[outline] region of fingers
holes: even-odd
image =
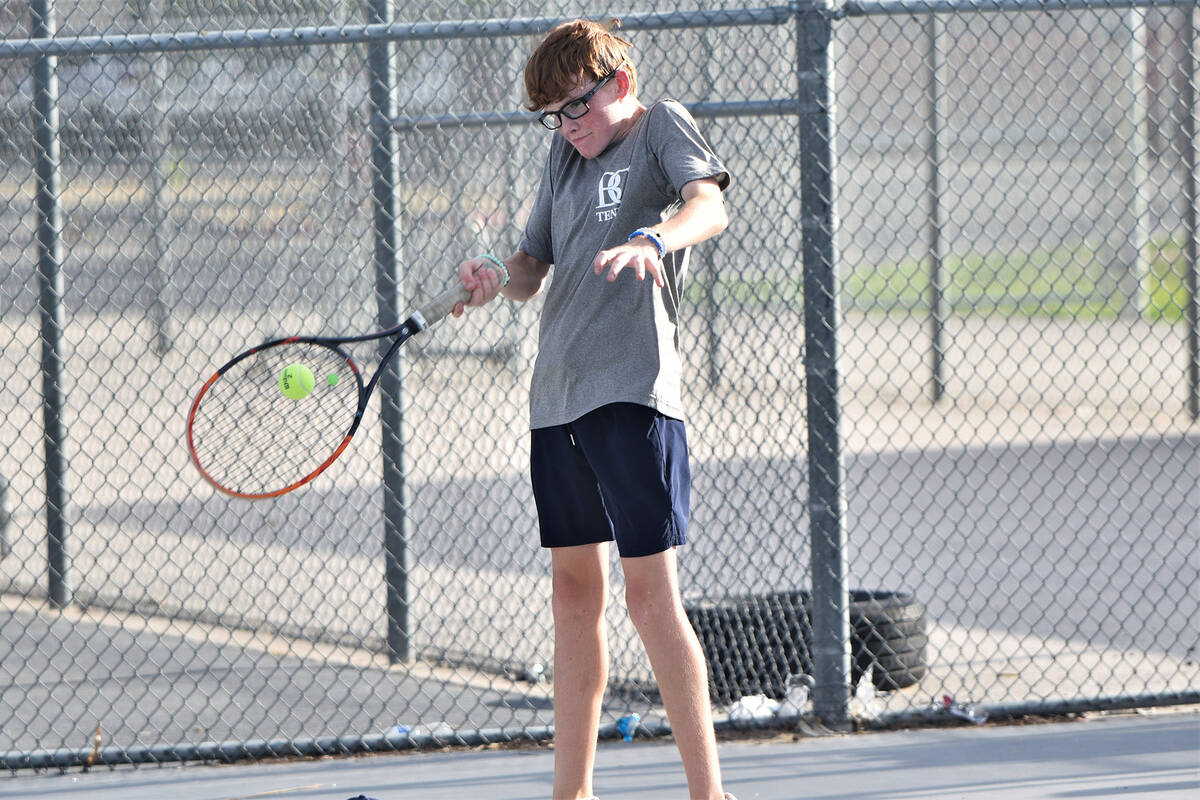
[[[607,280],[611,282],[615,281],[620,273],[626,269],[631,269],[639,281],[645,280],[648,273],[660,289],[665,284],[660,261],[655,254],[647,253],[645,246],[635,245],[623,245],[599,253],[593,263],[593,270],[596,275],[601,275],[608,269]],[[649,248],[653,251],[653,245]]]
[[[457,303],[452,311],[453,317],[460,317],[468,307],[481,307],[497,296],[502,286],[501,277],[498,270],[491,266],[487,260],[475,258],[462,262],[458,268],[459,279],[462,286],[471,292],[471,298],[464,303]]]

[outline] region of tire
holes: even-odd
[[[762,695],[781,701],[786,693],[787,676],[795,674],[813,675],[812,649],[811,593],[798,590],[712,599],[684,600],[685,610],[699,640],[707,663],[710,699],[717,706],[725,706],[745,696]],[[925,655],[927,646],[925,606],[905,593],[858,590],[850,593],[851,682],[854,687],[869,672],[877,689],[887,691],[914,685],[926,675]]]
[[[742,697],[761,694],[780,701],[785,696],[787,676],[794,674],[811,674],[811,623],[806,592],[797,591],[684,602],[685,610],[701,644],[708,670],[710,699],[715,706],[727,705]]]
[[[856,591],[851,593],[850,613],[852,664],[852,685],[856,686],[863,676],[870,673],[876,690],[889,691],[914,685],[927,674],[926,653],[928,643],[925,606],[907,593]]]

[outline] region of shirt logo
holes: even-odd
[[[624,179],[629,170],[625,169],[602,173],[598,185],[598,203],[596,209],[597,221],[602,222],[610,220],[617,215],[622,198]]]

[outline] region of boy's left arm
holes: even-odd
[[[716,178],[706,178],[687,182],[680,192],[684,202],[676,214],[654,226],[664,248],[663,254],[700,243],[723,231],[728,226],[728,218],[720,186]],[[637,237],[621,245],[598,253],[593,265],[595,274],[600,275],[608,268],[608,281],[615,281],[620,272],[626,268],[633,269],[639,280],[644,280],[649,273],[658,287],[666,284],[661,269],[661,258],[657,244],[648,237]]]

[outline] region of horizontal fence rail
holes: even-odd
[[[907,15],[933,13],[951,13],[1049,12],[1176,8],[1186,8],[1195,5],[1189,0],[1088,0],[848,0],[837,6],[836,16],[851,17],[878,15]]]
[[[26,58],[44,56],[99,55],[203,51],[234,49],[359,44],[373,42],[412,42],[522,36],[544,33],[569,18],[560,16],[505,20],[465,20],[424,23],[386,23],[313,27],[295,27],[261,30],[189,31],[184,32],[13,39],[0,41],[0,58]],[[781,25],[793,19],[795,11],[793,6],[773,6],[754,9],[710,10],[633,13],[621,16],[621,28],[631,30],[660,30],[768,25]]]

